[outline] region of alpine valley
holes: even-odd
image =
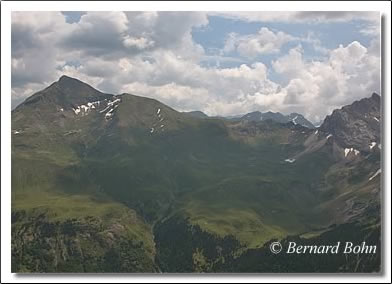
[[[316,128],[300,114],[261,113],[257,112],[234,118],[209,117],[201,112],[179,112],[153,99],[127,94],[114,95],[103,93],[76,79],[62,76],[58,81],[31,96],[12,111],[12,272],[19,272],[221,272],[254,272],[261,273],[286,272],[379,272],[381,268],[381,216],[380,201],[381,179],[381,97],[375,94],[334,111]],[[301,245],[328,245],[346,241],[378,246],[375,254],[286,254],[285,249],[292,240]],[[278,240],[284,248],[280,254],[270,252],[270,244]]]

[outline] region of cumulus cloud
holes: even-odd
[[[304,64],[302,56],[303,51],[301,46],[300,45],[295,48],[291,49],[290,50],[288,54],[284,55],[277,60],[272,62],[272,65],[275,71],[278,73],[287,75],[289,77],[293,77],[295,76],[304,69]]]
[[[82,15],[79,22],[73,24],[71,29],[60,37],[59,44],[62,48],[70,50],[77,50],[81,51],[83,56],[104,56],[104,57],[116,55],[125,50],[125,46],[122,44],[126,36],[128,20],[126,16],[123,12],[90,12]]]
[[[299,112],[317,122],[336,108],[380,90],[380,65],[379,40],[375,36],[368,47],[357,41],[328,50],[311,32],[304,38],[298,39],[288,33],[263,27],[257,33],[244,35],[231,33],[226,39],[221,57],[235,62],[234,66],[224,68],[202,64],[202,60],[208,57],[203,47],[195,42],[192,36],[193,28],[208,27],[208,14],[203,12],[89,12],[81,16],[80,21],[69,23],[61,13],[43,12],[36,14],[29,12],[13,12],[12,18],[12,101],[14,106],[32,93],[43,88],[64,74],[78,78],[105,92],[119,93],[125,92],[155,98],[180,111],[201,110],[211,115],[232,115],[258,110],[262,111]],[[325,57],[316,59],[307,57],[301,45],[304,41],[310,43],[321,50]],[[275,54],[273,62],[257,62],[253,59],[266,54]],[[289,42],[297,42],[297,46],[281,55],[282,47]],[[348,14],[328,15],[328,21],[352,17]],[[279,14],[288,21],[293,17],[293,13]],[[319,19],[327,19],[325,14],[314,14]],[[278,17],[279,13],[266,13],[271,17]],[[250,63],[242,63],[245,56]],[[311,17],[307,14],[301,17]]]
[[[50,81],[56,78],[53,74],[59,62],[58,52],[52,45],[57,33],[61,34],[66,28],[64,16],[60,13],[49,13],[31,12],[27,13],[21,12],[13,12],[12,17],[11,51],[12,59],[12,87],[22,87],[26,82],[36,84]]]
[[[123,45],[124,43],[125,47],[132,48],[136,48],[140,50],[146,49],[146,48],[155,46],[154,45],[154,41],[142,37],[138,38],[127,36],[124,38]]]
[[[275,71],[288,78],[288,84],[281,90],[285,94],[282,106],[299,112],[308,113],[309,117],[316,121],[321,119],[334,109],[375,92],[380,93],[380,60],[379,55],[375,55],[369,52],[369,50],[358,42],[354,41],[346,46],[341,45],[337,48],[331,51],[327,60],[323,61],[312,61],[308,62],[303,59],[303,50],[299,47],[290,50],[288,54],[273,62],[273,67]],[[310,105],[310,109],[306,110]]]
[[[253,58],[264,54],[278,53],[283,45],[287,43],[296,39],[296,38],[292,36],[281,31],[274,32],[265,27],[262,27],[257,34],[245,35],[240,35],[233,33],[231,33],[226,41],[224,48],[224,52],[229,52],[236,51],[242,56],[249,57]]]

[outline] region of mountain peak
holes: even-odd
[[[58,81],[60,82],[61,81],[72,80],[81,81],[77,79],[66,75],[62,75],[59,79]]]
[[[380,95],[374,92],[373,91],[371,98],[371,99],[376,100],[380,100],[381,96],[380,98]]]
[[[98,91],[86,83],[79,80],[75,78],[70,77],[65,75],[62,75],[57,82],[54,83],[54,85],[66,90],[77,88],[78,89],[83,88],[87,88],[94,91],[98,92]]]
[[[63,75],[55,82],[43,90],[39,91],[26,99],[23,103],[18,106],[15,110],[21,107],[32,106],[36,107],[42,104],[46,105],[51,104],[57,105],[62,108],[66,108],[86,103],[90,101],[96,101],[112,97],[112,95],[106,94],[99,91],[95,89],[89,85],[75,78]]]
[[[58,80],[59,81],[54,82],[54,85],[56,85],[62,88],[72,87],[83,86],[88,86],[91,88],[92,88],[91,86],[84,82],[72,77],[70,77],[66,75],[62,75]]]
[[[59,78],[60,79],[49,87],[56,89],[56,93],[64,99],[73,104],[80,104],[93,99],[100,99],[108,97],[108,95],[103,93],[99,91],[87,84],[75,78],[70,77],[65,75],[63,75]]]

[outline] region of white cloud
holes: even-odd
[[[79,23],[77,25],[80,30],[86,31],[102,31],[100,32],[108,31],[119,34],[126,32],[128,28],[127,23],[128,25],[128,19],[124,12],[110,11],[112,12],[89,12],[81,16]]]
[[[281,108],[289,108],[306,114],[315,121],[320,120],[334,109],[353,102],[354,100],[369,96],[372,92],[376,92],[380,93],[380,59],[378,55],[371,54],[366,47],[362,46],[359,42],[355,41],[345,46],[341,45],[337,48],[331,51],[327,60],[323,61],[305,61],[302,56],[303,50],[299,47],[290,50],[288,54],[273,62],[273,66],[276,72],[280,73],[288,79],[288,84],[282,88],[285,98]]]
[[[124,42],[125,47],[130,48],[136,48],[140,50],[155,46],[154,45],[154,41],[146,38],[141,37],[139,38],[127,36],[124,39],[123,44]]]
[[[128,18],[128,35],[137,38],[144,38],[146,42],[150,44],[151,46],[153,42],[156,49],[169,49],[184,57],[200,58],[204,53],[203,47],[195,43],[192,38],[191,32],[193,28],[208,25],[208,20],[206,12],[125,12]]]
[[[303,70],[304,66],[303,67],[304,64],[302,56],[303,51],[301,46],[300,45],[295,48],[291,49],[290,49],[289,53],[281,57],[277,60],[272,62],[272,65],[274,69],[277,73],[284,74],[291,77],[295,76],[297,74]]]
[[[58,30],[63,30],[64,28],[65,19],[63,15],[59,12],[49,12],[51,13],[43,12],[45,13],[39,12],[20,12],[16,11],[12,13],[11,21],[13,25],[17,25],[22,26],[26,28],[31,29],[36,32],[36,36],[41,37],[54,33]]]
[[[13,94],[18,90],[18,94],[26,94],[27,90],[37,90],[36,88],[57,79],[56,69],[61,60],[61,53],[55,47],[58,35],[63,35],[72,26],[66,24],[64,16],[60,13],[54,12],[49,13],[33,12],[12,12],[11,22],[12,22],[11,46],[12,62],[11,66]],[[23,96],[21,95],[12,95],[16,98]],[[20,103],[20,98],[16,100]]]
[[[246,35],[230,34],[227,40],[223,49],[224,52],[229,52],[236,51],[242,56],[253,58],[254,57],[265,54],[278,53],[283,45],[287,43],[296,39],[296,38],[292,36],[280,31],[274,32],[265,27],[262,27],[257,34]]]

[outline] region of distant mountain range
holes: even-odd
[[[239,118],[211,118],[200,112],[181,113],[156,100],[129,94],[105,94],[76,79],[65,76],[31,96],[12,111],[12,272],[352,272],[380,272],[380,248],[376,254],[348,255],[341,254],[276,256],[270,252],[270,242],[279,240],[285,248],[290,240],[305,244],[326,244],[342,241],[380,245],[381,135],[380,96],[376,94],[334,111],[317,129],[300,114],[289,114],[252,112]]]
[[[212,118],[222,118],[234,120],[255,121],[270,120],[281,123],[293,123],[294,125],[298,124],[306,127],[312,129],[316,127],[302,115],[297,113],[292,113],[288,115],[284,115],[278,112],[266,112],[264,113],[257,111],[242,115],[222,117],[216,116]],[[200,111],[191,111],[189,112],[183,112],[189,114],[195,117],[202,118],[208,118],[209,116],[204,113]]]
[[[281,123],[293,123],[294,125],[298,124],[306,127],[312,129],[316,127],[302,115],[297,113],[292,113],[288,115],[284,115],[278,112],[274,113],[275,112],[267,112],[263,113],[258,111],[254,112],[252,112],[245,115],[240,118],[242,120],[257,121],[266,120],[270,120],[275,121]]]

